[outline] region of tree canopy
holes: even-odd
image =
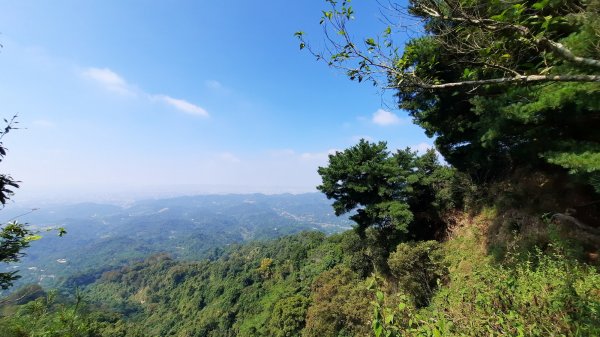
[[[317,169],[323,181],[317,188],[330,199],[334,199],[333,207],[337,215],[355,211],[349,218],[356,222],[359,234],[364,235],[366,228],[373,228],[383,231],[402,233],[405,239],[414,239],[433,238],[443,225],[442,214],[453,206],[456,198],[453,182],[455,178],[455,171],[449,167],[441,165],[434,150],[430,150],[421,156],[409,149],[400,150],[392,154],[388,151],[386,142],[372,143],[361,139],[358,144],[345,150],[329,156],[329,166]]]
[[[579,181],[599,188],[600,164],[600,27],[599,0],[488,1],[476,0],[411,0],[406,8],[396,1],[381,6],[389,23],[380,36],[360,40],[352,38],[350,24],[355,14],[349,1],[328,1],[332,6],[330,11],[325,11],[321,21],[326,30],[329,44],[323,53],[313,48],[299,31],[300,44],[332,66],[344,69],[351,80],[368,80],[395,91],[399,108],[406,110],[430,137],[435,137],[436,147],[449,163],[480,181],[501,177],[520,167],[553,172],[569,172]],[[413,37],[404,45],[397,45],[394,40],[415,26]]]

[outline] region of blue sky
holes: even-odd
[[[22,129],[10,134],[3,141],[10,151],[3,164],[3,171],[24,182],[15,199],[69,198],[83,200],[122,196],[139,197],[168,194],[243,192],[312,192],[320,181],[315,169],[327,163],[327,152],[352,146],[360,137],[388,141],[391,148],[410,146],[424,148],[432,141],[401,112],[390,108],[391,98],[370,85],[351,82],[341,73],[318,62],[307,52],[300,51],[293,33],[302,29],[316,45],[323,38],[318,23],[322,9],[327,8],[324,1],[149,1],[0,1],[0,75],[0,104],[4,118],[18,112]],[[357,20],[353,28],[358,36],[383,30],[378,11],[371,1],[356,1]]]

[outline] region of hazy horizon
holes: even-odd
[[[7,204],[5,208],[20,207],[40,207],[44,205],[88,203],[100,203],[122,205],[145,200],[160,199],[194,196],[227,195],[250,195],[254,194],[271,195],[291,194],[296,195],[300,194],[319,193],[318,189],[305,189],[301,187],[283,186],[276,186],[260,188],[249,186],[205,185],[189,185],[185,186],[151,186],[96,189],[92,188],[70,189],[60,189],[55,191],[51,189],[38,189],[31,191],[24,189],[16,189],[15,194]]]
[[[318,45],[323,35],[318,21],[326,2],[308,2],[289,15],[289,3],[271,0],[257,5],[243,1],[219,2],[182,1],[177,3],[104,1],[91,4],[68,0],[45,3],[26,1],[0,3],[0,42],[2,46],[0,57],[2,117],[9,118],[18,112],[21,130],[13,130],[2,141],[8,150],[1,172],[22,181],[22,188],[16,191],[14,202],[42,200],[106,200],[202,193],[294,193],[314,191],[320,180],[316,169],[327,164],[328,154],[352,146],[361,138],[388,142],[390,150],[409,146],[419,150],[430,148],[432,143],[403,111],[395,110],[393,96],[369,85],[353,83],[342,73],[331,69],[298,47],[294,32],[301,30]],[[352,26],[355,32],[366,35],[385,29],[371,23],[382,14],[365,4],[356,3],[354,7],[361,14]]]

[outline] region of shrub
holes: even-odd
[[[428,305],[431,298],[434,294],[440,282],[446,279],[448,274],[448,269],[445,263],[440,244],[435,241],[425,241],[423,242],[402,243],[397,246],[396,251],[391,254],[388,259],[388,264],[390,272],[401,289],[406,293],[410,294],[416,306],[420,307]]]
[[[383,292],[377,292],[373,330],[377,336],[506,336],[600,336],[600,274],[594,268],[567,258],[559,254],[544,254],[539,250],[528,259],[510,267],[488,264],[479,267],[468,274],[459,276],[452,280],[452,284],[440,290],[432,299],[430,307],[418,309],[403,301],[394,309],[386,308]]]

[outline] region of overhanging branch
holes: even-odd
[[[572,51],[560,43],[544,38],[539,40],[539,44],[546,45],[559,56],[566,60],[578,65],[599,68],[600,70],[600,60],[593,59],[589,58],[580,57],[573,54]]]
[[[418,7],[425,15],[445,21],[471,25],[488,31],[511,30],[530,40],[534,44],[544,49],[548,49],[553,52],[559,57],[579,66],[586,67],[591,67],[600,69],[600,60],[578,56],[575,55],[569,48],[562,44],[544,37],[538,37],[527,27],[519,24],[494,20],[495,19],[484,18],[471,15],[461,10],[455,10],[452,15],[444,15],[438,6],[432,5],[428,6],[421,2]]]
[[[418,87],[418,88],[434,90],[470,86],[476,86],[492,84],[528,83],[547,82],[600,82],[600,75],[530,75],[528,76],[520,76],[497,78],[481,80],[465,81],[455,82],[440,84],[430,84],[419,81],[411,81],[409,85],[398,82],[397,87]]]

